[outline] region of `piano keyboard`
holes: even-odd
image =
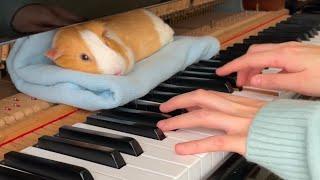
[[[141,179],[164,180],[189,180],[208,179],[222,163],[230,157],[230,153],[218,152],[210,152],[196,155],[180,156],[175,154],[174,147],[176,143],[198,139],[221,134],[222,132],[202,128],[184,129],[168,132],[163,132],[155,126],[159,120],[184,113],[183,109],[165,115],[159,111],[159,104],[174,96],[200,88],[246,96],[251,96],[250,92],[240,91],[235,87],[236,75],[231,75],[227,77],[217,77],[214,73],[215,69],[246,53],[250,45],[264,43],[279,43],[289,41],[298,41],[306,43],[318,44],[320,40],[318,33],[320,29],[320,19],[315,15],[295,15],[280,23],[244,40],[243,43],[238,43],[222,51],[218,55],[209,60],[203,60],[190,66],[184,71],[178,73],[170,79],[162,83],[148,94],[121,107],[110,110],[105,110],[89,115],[85,122],[75,119],[70,121],[70,125],[60,127],[58,133],[54,133],[50,136],[43,136],[38,139],[38,143],[24,149],[20,152],[10,152],[5,154],[0,166],[0,179],[25,179],[29,180],[47,179],[70,180],[130,180]],[[258,99],[273,100],[274,96],[262,96],[255,94]],[[60,126],[54,122],[53,126]],[[228,173],[233,174],[233,170]]]

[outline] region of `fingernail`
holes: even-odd
[[[259,86],[261,83],[261,78],[257,76],[252,78],[250,83],[254,86]]]
[[[162,113],[163,111],[163,106],[165,105],[161,104],[160,103],[159,109]]]
[[[219,75],[220,75],[220,71],[221,71],[219,67],[217,70],[216,68],[216,74]]]

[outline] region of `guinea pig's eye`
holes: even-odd
[[[81,54],[80,57],[82,60],[86,61],[90,60],[89,56],[86,54]]]

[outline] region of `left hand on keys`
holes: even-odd
[[[244,155],[246,152],[246,144],[249,128],[255,115],[266,102],[217,92],[202,90],[198,90],[175,97],[164,103],[160,106],[160,110],[165,113],[180,109],[186,109],[190,112],[158,122],[158,127],[164,131],[168,131],[183,128],[201,127],[222,130],[226,133],[224,135],[214,136],[189,142],[184,142],[176,145],[175,149],[178,154],[185,155],[216,151],[226,151],[235,152]]]

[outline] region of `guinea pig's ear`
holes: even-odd
[[[60,51],[54,48],[49,50],[45,53],[45,56],[54,61],[56,60],[63,55],[63,52]]]

